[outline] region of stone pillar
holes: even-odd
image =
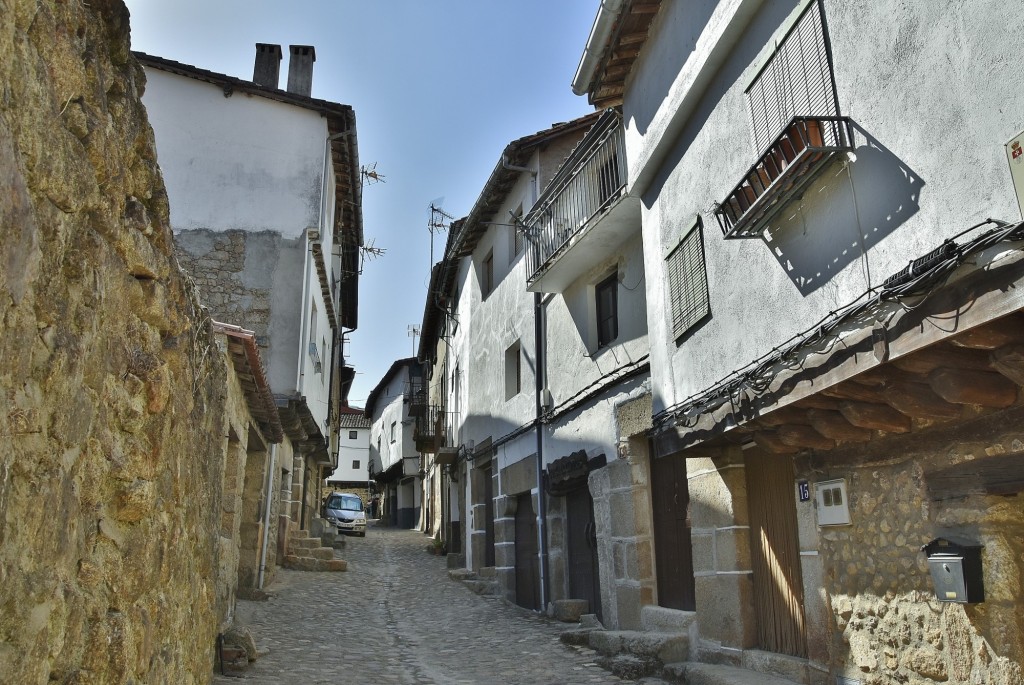
[[[656,581],[653,546],[653,523],[649,483],[650,465],[646,439],[640,437],[619,443],[618,459],[590,474],[589,487],[593,498],[597,533],[602,609],[605,627],[618,630],[640,630],[642,606],[654,604]]]
[[[701,638],[729,649],[744,649],[756,645],[756,618],[754,613],[749,521],[745,470],[742,450],[738,446],[718,450],[687,454],[686,464],[691,507],[693,561],[699,630]]]

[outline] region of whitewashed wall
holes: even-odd
[[[711,208],[722,201],[756,160],[744,92],[766,47],[782,37],[780,28],[799,3],[750,0],[693,3],[677,1],[665,3],[628,86],[624,108],[631,179],[642,194],[655,412],[694,394],[790,338],[952,236],[989,216],[1013,221],[1021,216],[1012,192],[1003,144],[1024,127],[1024,89],[1007,85],[1019,82],[1020,62],[1007,47],[1018,42],[1024,5],[988,0],[952,6],[924,0],[854,3],[826,0],[825,9],[840,111],[856,123],[854,160],[833,165],[771,229],[769,240],[723,240]],[[665,255],[698,214],[703,218],[712,318],[679,347],[672,338],[667,319]]]

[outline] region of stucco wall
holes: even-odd
[[[171,221],[175,231],[200,228],[217,230],[276,231],[289,238],[299,238],[307,228],[319,227],[327,130],[326,120],[315,112],[260,97],[237,93],[227,98],[219,86],[150,68],[144,100],[157,135],[157,150],[170,197],[190,198],[188,204],[172,203]]]
[[[797,3],[758,3],[749,1],[720,4],[758,9],[719,67],[702,84],[676,77],[690,65],[707,58],[712,46],[692,40],[692,27],[707,24],[709,9],[703,4],[677,2],[665,4],[629,86],[625,104],[630,159],[646,159],[645,136],[657,134],[662,110],[652,111],[652,102],[666,108],[683,101],[685,85],[700,91],[679,131],[661,140],[663,158],[656,157],[644,195],[644,223],[655,412],[688,397],[803,330],[951,236],[988,216],[1013,220],[1020,215],[1011,187],[1002,145],[1024,126],[1024,92],[1005,85],[1015,81],[1019,68],[1009,50],[1024,13],[1019,6],[993,2],[939,8],[930,2],[824,3],[840,112],[853,118],[856,129],[855,161],[835,164],[771,227],[769,239],[723,240],[712,212],[756,159],[743,90],[754,75],[764,48],[779,38],[779,30]],[[676,347],[663,312],[668,311],[664,258],[696,215],[702,216],[712,316],[683,345]],[[722,31],[711,22],[708,35]]]

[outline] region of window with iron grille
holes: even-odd
[[[779,43],[746,91],[756,148],[759,152],[765,150],[794,116],[838,116],[830,58],[825,36],[822,11],[818,0],[813,0]]]
[[[702,235],[702,223],[699,216],[693,225],[667,257],[667,271],[671,311],[672,335],[677,341],[710,313],[709,298]]]
[[[595,286],[595,295],[598,341],[598,347],[602,348],[607,346],[616,339],[618,334],[617,323],[617,307],[618,273],[613,274]]]

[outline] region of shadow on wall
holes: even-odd
[[[821,179],[810,185],[801,199],[793,203],[774,222],[763,239],[801,294],[809,295],[828,282],[855,260],[860,259],[872,248],[919,211],[920,193],[925,183],[918,174],[878,141],[854,123],[856,135],[865,142],[855,149],[855,161],[830,165]],[[886,274],[871,274],[869,261],[864,261],[866,287],[880,284]]]

